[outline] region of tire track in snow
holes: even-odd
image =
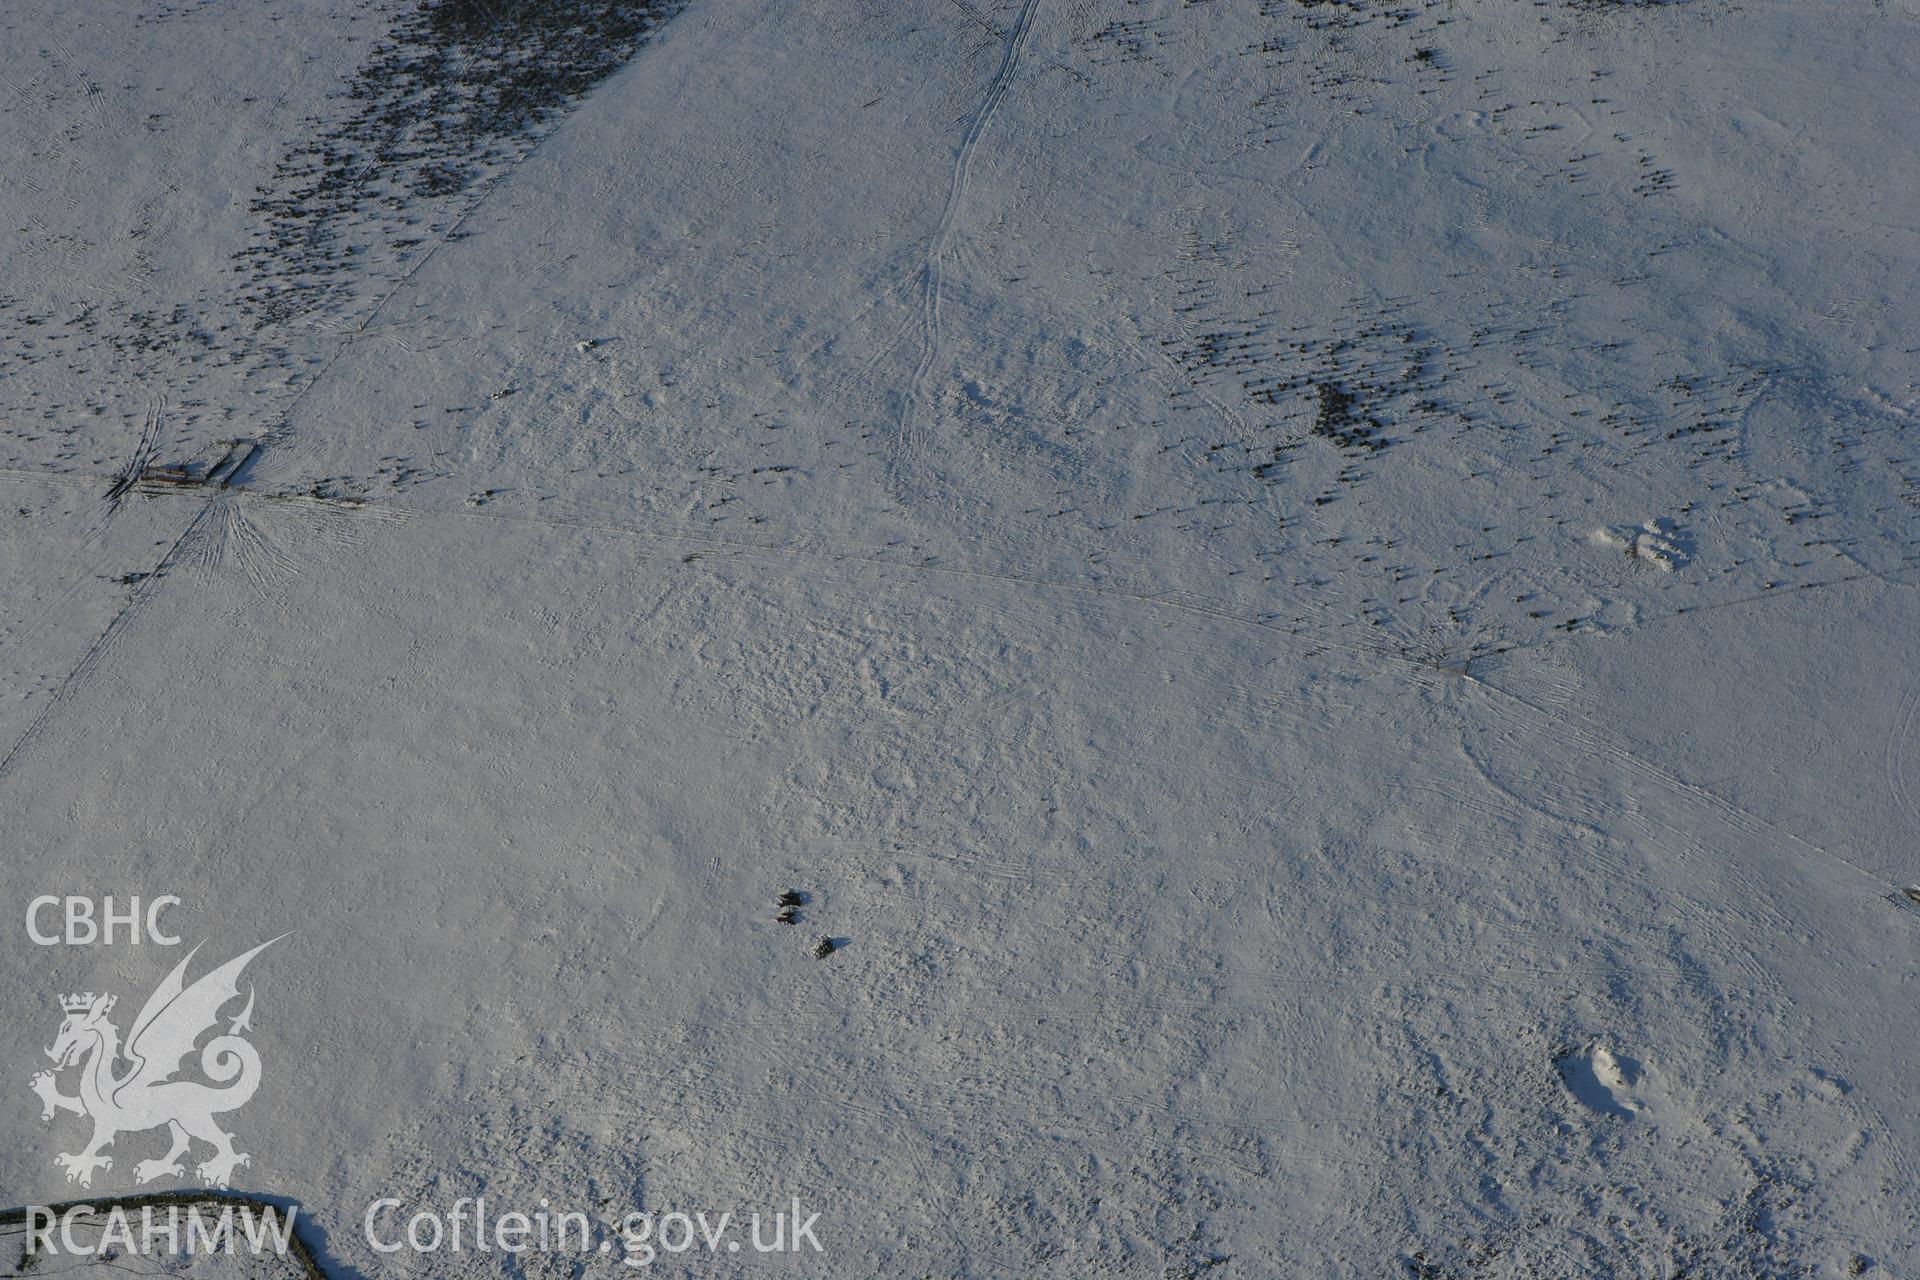
[[[895,483],[903,469],[913,463],[919,452],[919,417],[940,344],[940,315],[946,265],[967,188],[972,160],[1006,93],[1032,29],[1039,0],[1025,0],[1008,38],[1003,56],[955,156],[946,202],[922,272],[922,350],[902,404],[895,447]]]
[[[1916,806],[1909,784],[1907,762],[1917,713],[1920,709],[1920,680],[1910,684],[1901,697],[1895,717],[1895,722],[1886,747],[1886,768],[1891,792],[1900,809],[1911,817],[1920,819],[1920,806]],[[1890,863],[1884,870],[1893,870]]]
[[[108,518],[117,510],[121,500],[132,488],[151,463],[158,448],[165,415],[165,402],[163,397],[150,397],[141,435],[132,454],[115,479],[107,494]]]
[[[203,505],[158,561],[154,570],[136,586],[128,601],[88,647],[47,701],[0,760],[0,780],[4,780],[13,770],[19,760],[40,737],[52,720],[98,667],[113,644],[171,568],[179,561],[183,549],[190,548],[195,532],[213,507],[210,503]]]

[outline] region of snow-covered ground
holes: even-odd
[[[0,9],[0,827],[12,1105],[0,1109],[6,1205],[128,1194],[165,1132],[126,1132],[85,1188],[56,1164],[89,1130],[30,1091],[72,992],[116,992],[120,1028],[196,941],[189,978],[283,933],[246,971],[260,1092],[223,1122],[251,1156],[233,1190],[293,1202],[332,1275],[626,1275],[618,1256],[380,1254],[361,1230],[369,1202],[687,1213],[807,1204],[824,1252],[660,1255],[655,1274],[893,1276],[1771,1277],[1920,1275],[1920,643],[1920,167],[1914,159],[1920,0],[698,0],[14,2]],[[185,945],[37,946],[26,930],[33,898],[178,895],[163,922]]]

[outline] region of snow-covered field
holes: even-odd
[[[119,1033],[196,942],[186,982],[265,941],[218,1020],[258,1050],[258,1094],[218,1121],[239,1146],[232,1191],[289,1206],[330,1277],[634,1275],[632,1254],[381,1252],[363,1225],[375,1201],[449,1217],[460,1198],[589,1211],[597,1247],[627,1213],[817,1211],[820,1251],[659,1252],[653,1275],[1561,1278],[1920,1275],[1920,182],[1920,0],[275,0],[14,0],[0,9],[0,808],[5,1206],[198,1187],[205,1145],[166,1173],[167,1130],[132,1121],[81,1181],[88,1119],[43,1105],[29,1079],[53,1067],[63,1091],[104,1059],[49,1061],[71,994],[114,992]],[[156,919],[182,945],[39,945],[69,898],[179,898]],[[0,1270],[234,1273],[230,1259],[33,1257],[4,1229]]]

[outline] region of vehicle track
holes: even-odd
[[[946,202],[922,272],[921,354],[901,406],[894,456],[895,481],[916,462],[920,451],[920,417],[940,345],[940,314],[947,262],[967,189],[973,158],[1007,91],[1033,27],[1039,0],[1025,0],[1008,38],[1001,63],[992,78],[955,156]]]

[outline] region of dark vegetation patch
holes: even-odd
[[[1169,346],[1169,354],[1188,374],[1192,387],[1209,385],[1274,419],[1262,432],[1279,436],[1258,446],[1269,454],[1254,467],[1256,478],[1267,480],[1285,453],[1309,438],[1319,439],[1356,458],[1377,454],[1396,442],[1389,426],[1399,422],[1410,432],[1455,413],[1442,399],[1439,351],[1390,306],[1357,311],[1327,336],[1278,327],[1270,310],[1226,325],[1210,325]],[[1243,291],[1250,297],[1267,296],[1270,288]],[[1237,378],[1238,391],[1218,384]]]
[[[254,436],[325,362],[328,353],[311,336],[354,331],[343,311],[352,300],[378,297],[457,230],[487,184],[532,150],[557,119],[634,55],[685,0],[382,0],[355,16],[362,27],[380,29],[363,64],[344,73],[331,108],[303,122],[249,204],[257,222],[232,257],[233,275],[174,299],[136,287],[123,296],[53,303],[0,295],[0,379],[9,380],[15,417],[0,430],[0,465],[40,465],[125,479],[130,444],[154,434],[161,465],[181,465],[241,435]],[[157,22],[214,21],[211,4],[183,0],[145,12]],[[150,397],[127,397],[121,387],[127,370],[162,403],[160,431],[152,433]],[[16,257],[70,253],[69,237],[42,236]],[[156,227],[144,212],[128,235],[137,244]]]
[[[1161,50],[1168,43],[1171,24],[1169,18],[1117,18],[1077,42],[1088,49],[1088,62],[1096,67],[1132,64],[1164,68]]]
[[[1313,434],[1348,449],[1377,450],[1385,447],[1384,428],[1380,421],[1359,411],[1354,396],[1335,383],[1322,382],[1315,385],[1317,408],[1311,428]]]
[[[453,229],[450,216],[436,222],[417,204],[457,196],[529,151],[543,127],[623,65],[680,6],[683,0],[430,0],[397,21],[341,94],[354,105],[344,120],[324,124],[279,164],[273,181],[250,206],[263,222],[256,243],[237,255],[239,268],[253,277],[245,300],[258,323],[271,324],[317,305],[349,275],[363,275],[369,251],[412,259],[427,241]]]

